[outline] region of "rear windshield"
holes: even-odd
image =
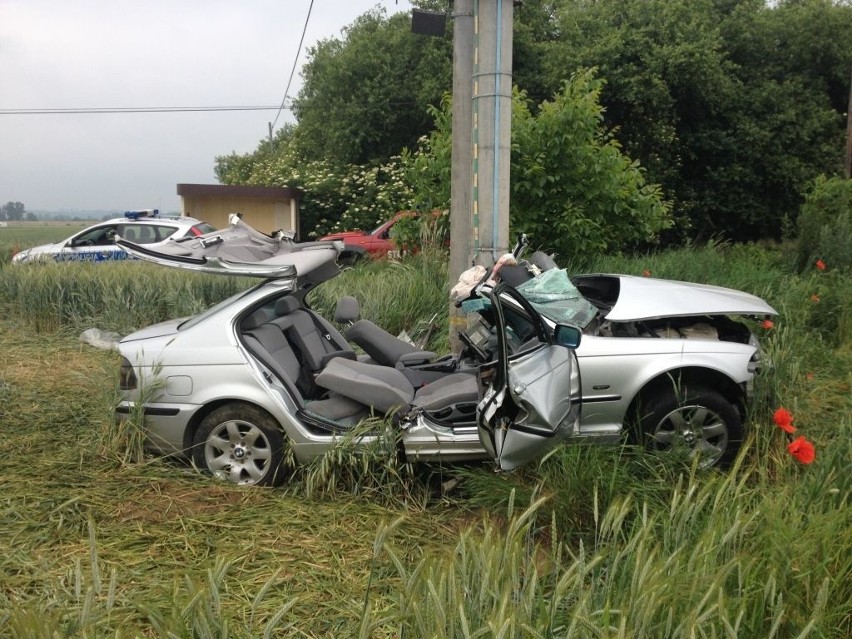
[[[197,236],[216,231],[217,229],[208,223],[202,222],[191,227],[190,232],[186,235],[193,235]]]

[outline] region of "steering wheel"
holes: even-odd
[[[464,344],[465,348],[472,352],[475,358],[482,363],[488,362],[490,358],[487,353],[474,343],[470,336],[466,332],[462,331],[458,333],[460,341]]]

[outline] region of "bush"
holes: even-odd
[[[800,272],[811,267],[819,260],[832,270],[848,271],[852,265],[852,198],[852,180],[837,177],[828,179],[820,175],[802,207],[798,222],[799,233],[798,242],[797,267]]]
[[[391,228],[390,236],[402,252],[410,252],[419,248],[427,248],[440,249],[445,246],[449,230],[449,217],[448,212],[435,211],[431,214],[418,215],[414,212],[399,219]]]
[[[279,149],[272,155],[264,149],[253,154],[224,156],[217,158],[217,176],[223,184],[244,184],[298,188],[305,191],[300,212],[300,238],[306,241],[334,232],[357,229],[370,230],[387,220],[400,210],[412,208],[413,192],[404,180],[405,170],[400,156],[391,157],[382,165],[352,165],[338,166],[326,160],[305,161],[296,154],[292,147],[282,141]]]

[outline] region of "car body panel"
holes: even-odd
[[[495,329],[498,337],[497,359],[493,372],[485,383],[487,388],[478,407],[477,418],[481,442],[503,470],[511,470],[545,454],[549,449],[564,441],[577,432],[580,417],[579,388],[572,388],[572,378],[576,380],[576,357],[573,350],[552,343],[546,336],[546,329],[542,318],[515,290],[499,284],[493,291],[487,293],[496,319]],[[509,343],[511,333],[519,333],[512,327],[514,310],[503,308],[510,301],[522,307],[537,333],[534,338],[525,331],[519,353],[511,354]]]
[[[391,229],[399,219],[413,215],[411,212],[400,212],[369,233],[361,230],[353,230],[327,234],[319,240],[342,241],[346,251],[355,250],[366,253],[373,257],[400,257],[400,252],[394,240],[390,237]]]
[[[136,242],[148,246],[156,246],[168,241],[172,237],[195,236],[214,229],[209,224],[190,217],[143,217],[137,216],[118,218],[96,224],[82,230],[63,241],[24,249],[14,256],[12,262],[18,264],[46,261],[88,261],[99,262],[125,260],[132,257],[114,242],[115,237],[119,236],[135,238]]]
[[[698,372],[705,371],[706,378],[715,373],[725,376],[735,385],[747,384],[753,378],[747,367],[756,349],[752,346],[739,343],[680,340],[672,339],[620,338],[585,335],[577,351],[583,383],[583,418],[581,424],[581,435],[585,436],[608,433],[618,435],[632,401],[649,382],[665,375],[688,369]]]
[[[668,317],[711,315],[777,315],[777,311],[759,297],[741,291],[710,285],[625,275],[603,274],[578,275],[571,278],[575,285],[582,290],[591,288],[614,291],[617,298],[613,306],[603,315],[609,321],[632,321]]]
[[[293,292],[300,282],[327,279],[328,264],[333,264],[342,244],[327,242],[298,245],[281,242],[278,251],[251,262],[236,262],[220,257],[238,253],[253,238],[237,223],[224,231],[183,243],[178,242],[156,252],[124,242],[125,249],[157,263],[230,275],[235,273],[276,277],[194,319],[161,323],[125,337],[119,347],[141,379],[157,380],[147,393],[140,390],[126,392],[119,410],[126,413],[140,399],[145,402],[146,424],[152,434],[151,445],[162,452],[183,452],[193,440],[192,430],[208,407],[231,401],[247,402],[261,407],[277,421],[285,432],[298,462],[327,451],[338,436],[332,432],[320,432],[299,418],[302,402],[294,391],[295,380],[284,380],[254,356],[240,338],[239,325],[260,308],[277,307],[276,300]],[[518,427],[525,433],[500,440],[500,466],[510,469],[536,456],[574,430],[579,417],[579,379],[573,350],[549,343],[540,317],[529,307],[532,319],[521,317],[518,322],[535,323],[542,336],[540,346],[511,359],[509,374],[511,399],[524,409],[517,415]],[[474,424],[448,427],[420,410],[414,410],[403,426],[402,443],[409,458],[455,460],[488,457]],[[286,263],[296,272],[275,270]],[[520,296],[506,286],[503,294]],[[260,241],[268,245],[267,235]],[[273,259],[277,267],[268,268]],[[215,235],[216,241],[204,242]]]
[[[290,237],[281,233],[271,236],[259,232],[244,223],[237,214],[231,214],[228,228],[198,237],[186,238],[153,247],[142,246],[121,237],[116,240],[118,246],[138,258],[165,266],[213,274],[291,280],[294,284],[300,277],[309,277],[327,271],[329,277],[338,273],[334,265],[342,245],[330,242],[294,243]]]

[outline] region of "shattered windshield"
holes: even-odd
[[[584,328],[590,323],[597,313],[596,307],[583,297],[579,290],[573,285],[565,270],[555,268],[546,271],[515,287],[517,291],[523,295],[539,313],[556,323],[569,324]]]

